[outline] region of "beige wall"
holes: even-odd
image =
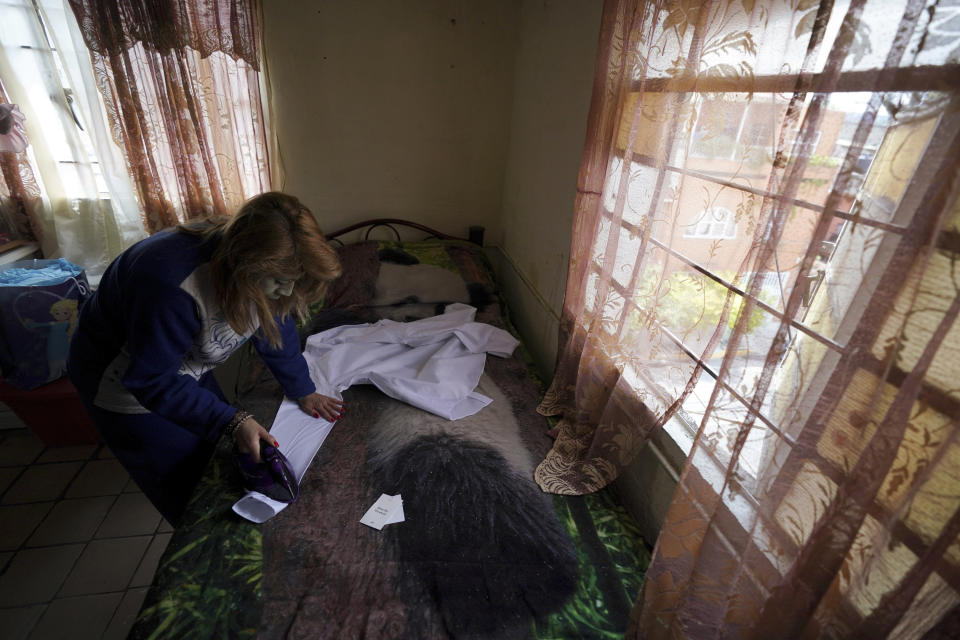
[[[504,242],[493,252],[501,257],[499,273],[514,320],[545,380],[549,380],[556,356],[558,320],[565,288],[577,175],[585,137],[602,6],[602,0],[528,1],[523,2],[513,95],[509,149],[503,194]],[[653,544],[664,521],[685,454],[666,432],[660,431],[613,485],[646,540]]]
[[[286,175],[283,189],[300,197],[318,216],[327,231],[370,217],[407,217],[456,235],[466,235],[469,224],[486,225],[490,242],[502,238],[501,203],[520,8],[513,0],[428,0],[298,1],[263,2],[263,29],[275,119]]]
[[[577,177],[586,131],[602,5],[601,0],[523,1],[519,44],[515,70],[510,138],[503,197],[504,232],[502,280],[517,324],[539,368],[545,374],[552,373],[556,352],[557,328],[565,287]]]
[[[328,232],[369,217],[406,217],[456,235],[466,235],[468,225],[483,225],[517,323],[543,373],[551,372],[556,351],[557,320],[563,296],[577,173],[585,133],[602,0],[407,0],[366,0],[362,2],[264,2],[263,28],[275,124],[286,177],[282,189],[300,197],[317,215]]]

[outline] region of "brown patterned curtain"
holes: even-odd
[[[595,490],[614,480],[656,428],[693,442],[633,615],[630,636],[656,638],[960,638],[960,203],[960,48],[957,36],[958,0],[608,0],[605,5],[588,136],[581,167],[557,371],[540,411],[559,418],[556,445],[535,473],[544,490],[575,495]]]
[[[186,3],[173,0],[69,0],[91,54],[95,73],[118,144],[125,150],[128,166],[145,213],[145,226],[152,232],[195,217],[232,214],[246,199],[271,187],[266,128],[260,89],[259,34],[257,0],[204,0]]]

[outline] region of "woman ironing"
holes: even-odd
[[[333,421],[342,416],[343,402],[317,394],[301,351],[295,320],[304,317],[308,303],[319,300],[329,283],[340,275],[340,264],[311,212],[292,196],[274,192],[251,198],[229,222],[209,222],[162,231],[132,246],[113,261],[104,274],[96,292],[83,303],[68,362],[68,372],[103,440],[168,522],[176,524],[222,433],[234,438],[237,448],[259,460],[261,442],[278,445],[252,415],[228,405],[211,371],[249,339],[284,390],[308,415]]]

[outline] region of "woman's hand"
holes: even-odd
[[[315,393],[299,398],[298,403],[302,411],[316,418],[323,418],[331,422],[335,421],[342,417],[344,412],[344,403],[340,400]]]
[[[276,447],[279,446],[276,440],[252,417],[243,421],[240,425],[235,434],[237,447],[242,453],[251,453],[256,463],[261,462],[260,449],[261,440]]]

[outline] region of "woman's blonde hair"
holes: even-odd
[[[257,318],[268,343],[274,348],[280,348],[282,340],[275,316],[283,320],[293,314],[303,321],[306,317],[309,304],[321,299],[329,284],[341,274],[341,267],[337,254],[327,242],[313,214],[295,197],[278,192],[267,192],[249,199],[228,221],[210,222],[201,226],[180,226],[182,230],[202,234],[218,242],[209,264],[217,298],[227,321],[234,330],[242,334],[255,326]],[[272,300],[265,296],[261,281],[268,277],[295,281],[292,295]]]

